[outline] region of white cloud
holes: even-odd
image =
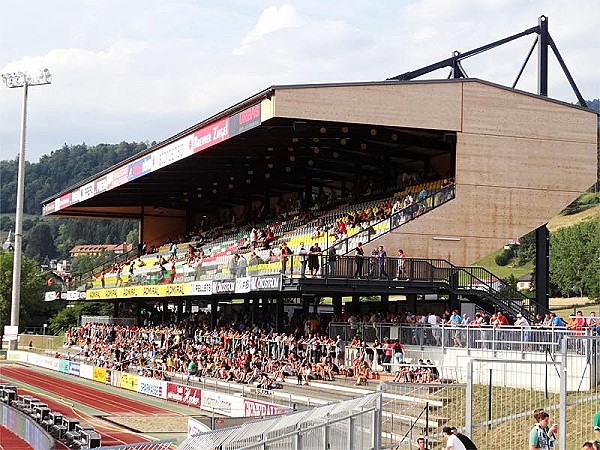
[[[292,28],[297,28],[303,26],[305,22],[292,5],[288,4],[284,4],[279,8],[275,6],[269,7],[263,11],[259,18],[255,27],[243,38],[241,46],[233,51],[234,55],[244,54],[252,44],[281,30]]]
[[[600,36],[597,31],[600,15],[596,0],[581,0],[568,7],[561,0],[446,0],[421,0],[386,2],[349,0],[343,3],[307,0],[273,4],[272,0],[233,0],[229,2],[186,0],[152,0],[56,1],[29,0],[4,9],[0,21],[0,72],[48,67],[53,75],[52,85],[32,89],[29,100],[28,158],[34,160],[66,143],[89,143],[164,139],[273,84],[284,84],[381,80],[449,57],[454,50],[466,51],[537,25],[539,14],[549,15],[550,31],[585,98],[600,98]],[[511,85],[534,39],[533,35],[463,62],[469,76]],[[17,90],[0,87],[0,160],[17,153],[19,138],[21,98]],[[553,70],[550,75],[550,95],[561,100],[576,101],[562,72]],[[518,88],[536,91],[536,56],[535,52]],[[446,78],[448,70],[436,72],[435,77]]]

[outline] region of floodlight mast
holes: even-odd
[[[28,87],[41,85],[50,84],[52,79],[51,75],[48,69],[40,70],[39,76],[32,77],[26,72],[18,72],[2,74],[2,79],[8,88],[23,88],[22,114],[18,173],[17,196],[15,224],[13,269],[11,311],[11,326],[19,327],[21,270],[22,250],[22,240],[24,192],[25,160],[26,135],[27,115],[27,105]],[[18,350],[18,340],[11,340],[9,344],[9,350]]]

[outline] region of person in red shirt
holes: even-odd
[[[499,325],[504,326],[509,325],[509,322],[507,318],[502,312],[498,312],[497,315],[497,319],[499,323]]]

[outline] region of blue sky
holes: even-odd
[[[54,77],[51,85],[30,88],[27,157],[31,162],[65,144],[92,144],[128,141],[161,141],[247,97],[271,85],[282,84],[380,80],[449,57],[454,50],[465,51],[535,26],[540,15],[548,15],[551,33],[586,100],[600,97],[600,11],[597,0],[564,1],[550,0],[525,0],[323,1],[308,0],[284,2],[239,0],[230,1],[170,0],[78,0],[28,1],[6,0],[0,18],[0,73],[48,68]],[[533,35],[464,62],[468,75],[511,86],[533,40]],[[8,89],[2,84],[0,88],[0,160],[11,159],[18,155],[21,100],[21,89]],[[552,57],[549,96],[572,103],[577,100]],[[536,61],[535,54],[517,88],[536,91]],[[435,78],[446,78],[447,71],[435,73]]]

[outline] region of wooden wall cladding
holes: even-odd
[[[461,106],[462,84],[454,82],[408,82],[391,84],[339,86],[315,86],[277,89],[274,98],[274,116],[313,120],[342,121],[353,123],[359,123],[455,131],[461,130]]]

